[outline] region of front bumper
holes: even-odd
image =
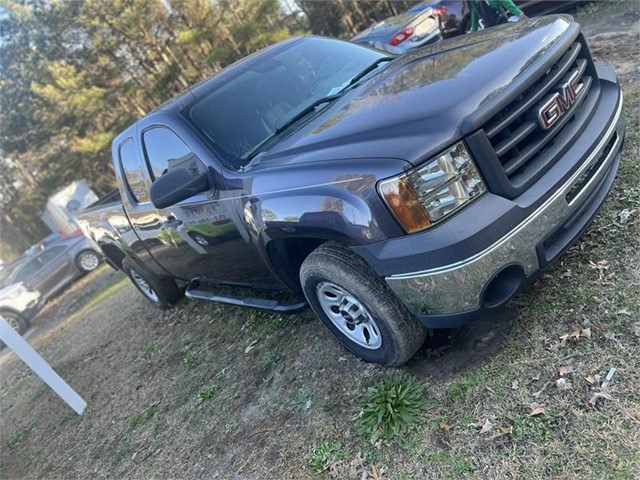
[[[606,124],[601,127],[605,132],[585,154],[568,151],[566,155],[577,157],[569,160],[581,165],[546,199],[537,204],[525,218],[512,225],[507,232],[483,248],[473,252],[473,245],[481,244],[485,233],[461,238],[449,237],[454,249],[468,255],[450,263],[416,271],[388,272],[390,263],[371,261],[371,250],[362,255],[376,268],[388,270],[383,275],[388,285],[408,308],[421,319],[426,326],[433,328],[447,328],[460,326],[509,300],[523,286],[529,283],[572,245],[587,228],[604,202],[611,188],[619,165],[621,148],[624,140],[624,119],[622,111],[622,96],[621,92],[607,102],[603,100],[599,108],[608,111]],[[497,208],[493,215],[488,212],[479,220],[490,223],[484,230],[497,229],[499,225],[514,223],[512,210]],[[465,232],[463,216],[446,223],[459,223],[458,232]],[[423,250],[428,251],[428,231],[423,234]],[[396,266],[406,267],[408,261],[397,261]],[[406,251],[400,258],[408,259]],[[379,257],[384,248],[375,252]],[[444,254],[449,255],[449,251],[441,250]]]

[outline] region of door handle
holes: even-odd
[[[176,228],[182,225],[183,221],[173,216],[168,216],[164,222],[164,226],[170,228]]]

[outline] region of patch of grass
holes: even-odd
[[[339,443],[327,438],[316,444],[310,455],[309,461],[309,465],[312,470],[316,472],[320,472],[328,468],[331,463],[332,463],[345,457],[342,451],[342,445]]]
[[[427,454],[427,460],[429,463],[440,464],[446,466],[449,473],[448,478],[458,478],[465,477],[473,473],[475,469],[474,465],[470,460],[465,457],[457,455],[441,450],[433,450]]]
[[[287,402],[287,408],[295,412],[306,412],[311,408],[314,391],[310,389],[305,387],[298,390],[294,396]]]
[[[364,398],[360,402],[359,410],[354,419],[356,424],[361,433],[369,438],[373,444],[380,439],[390,439],[398,436],[417,424],[429,405],[425,398],[426,388],[425,384],[417,381],[408,375],[394,374],[393,376],[380,382],[366,390]]]
[[[82,313],[99,303],[113,295],[124,287],[128,282],[128,278],[122,271],[118,271],[111,277],[104,287],[95,293],[87,302],[81,310]]]
[[[16,396],[28,386],[30,385],[31,381],[31,377],[26,377],[24,378],[23,378],[17,383],[7,391],[5,395],[10,398]]]
[[[47,393],[50,387],[46,385],[41,385],[31,397],[29,400],[30,403],[36,403],[41,397]]]
[[[132,417],[129,423],[129,429],[134,430],[150,421],[160,410],[159,404],[153,404],[148,407],[142,411]]]
[[[470,397],[475,391],[478,386],[477,380],[470,376],[466,376],[457,381],[451,385],[447,392],[447,397],[451,402],[460,401],[464,401]]]
[[[77,415],[74,411],[67,411],[58,416],[58,425],[62,426],[63,425],[69,421],[79,417]]]
[[[198,363],[200,355],[200,348],[193,344],[188,344],[183,347],[182,352],[184,355],[182,359],[182,364],[188,367],[192,367]]]
[[[219,386],[217,384],[213,384],[205,388],[200,391],[197,396],[197,403],[200,404],[207,402],[214,398],[217,394],[219,390]]]
[[[237,430],[237,422],[234,420],[229,420],[223,427],[223,433],[227,434],[232,433]]]
[[[33,429],[33,425],[29,427],[24,429],[14,434],[7,440],[6,445],[7,448],[12,449],[17,447],[22,444],[26,442],[30,434]]]
[[[140,359],[145,360],[150,360],[157,347],[157,340],[152,340],[145,346],[140,355]]]
[[[273,350],[266,355],[262,358],[259,365],[261,369],[266,370],[270,370],[277,366],[278,362],[281,360],[282,356],[280,352],[276,350]]]

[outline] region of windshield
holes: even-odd
[[[310,37],[297,42],[275,54],[266,56],[258,61],[253,67],[242,72],[231,81],[200,98],[183,113],[187,120],[206,138],[229,167],[237,169],[247,164],[249,155],[258,146],[274,135],[277,129],[322,98],[334,95],[343,90],[355,76],[386,54],[354,44],[337,40]]]

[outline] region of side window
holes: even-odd
[[[167,128],[161,127],[155,127],[145,131],[143,135],[143,141],[153,181],[170,169],[179,168],[188,170],[194,177],[206,171],[206,169],[204,165],[184,142],[172,131]]]
[[[62,254],[67,247],[53,247],[46,250],[37,257],[44,267],[45,266],[52,262]]]
[[[12,283],[16,283],[25,281],[41,268],[41,262],[39,258],[35,258],[30,261],[21,268],[14,278]]]
[[[136,203],[145,203],[149,201],[148,193],[142,169],[138,160],[134,143],[132,139],[127,139],[120,145],[119,154],[121,166],[126,180],[127,186]]]

